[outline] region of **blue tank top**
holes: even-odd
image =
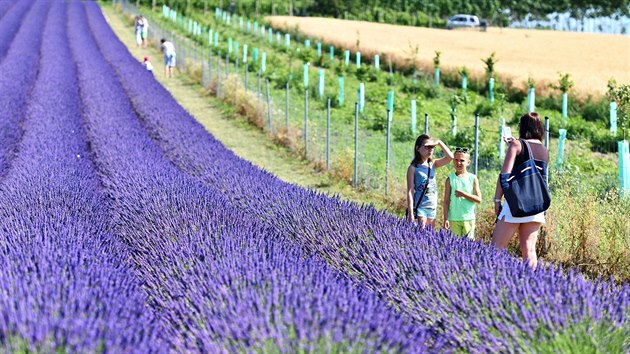
[[[434,167],[431,168],[430,176],[426,176],[429,170],[428,166],[416,165],[414,176],[414,206],[417,205],[419,199],[422,194],[428,177],[429,179],[428,188],[423,198],[418,207],[418,208],[429,209],[437,209],[437,186]]]

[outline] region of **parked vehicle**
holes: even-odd
[[[480,22],[478,17],[473,15],[459,14],[453,16],[449,18],[446,25],[447,29],[460,28],[474,28],[480,26]]]

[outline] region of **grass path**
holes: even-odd
[[[141,62],[144,56],[149,56],[154,67],[155,77],[187,111],[197,119],[205,128],[209,132],[237,155],[259,166],[285,181],[309,188],[313,188],[324,193],[338,195],[342,198],[361,203],[370,203],[379,208],[391,208],[382,197],[368,193],[354,191],[349,185],[335,180],[327,174],[316,171],[308,162],[284,148],[277,145],[262,131],[250,125],[247,121],[231,112],[230,107],[214,97],[206,94],[201,86],[194,83],[183,74],[177,73],[173,79],[166,79],[163,74],[164,68],[161,53],[154,48],[137,48],[134,39],[133,28],[125,22],[124,17],[120,14],[115,12],[111,6],[102,6],[103,13],[113,30],[128,49],[130,53]]]

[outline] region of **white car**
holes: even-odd
[[[472,28],[480,26],[480,22],[478,17],[473,15],[458,14],[453,16],[449,18],[446,25],[447,29],[460,28]]]

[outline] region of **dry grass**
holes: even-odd
[[[267,18],[275,28],[290,29],[298,28],[301,32],[313,38],[319,38],[338,47],[344,47],[354,51],[358,38],[362,55],[369,58],[378,53],[389,55],[396,66],[406,66],[410,57],[411,47],[419,46],[418,65],[432,72],[435,51],[442,51],[441,66],[443,71],[455,70],[464,66],[468,67],[473,76],[483,76],[485,67],[481,59],[495,52],[498,59],[496,70],[502,78],[510,78],[518,85],[524,87],[528,77],[533,77],[540,92],[548,89],[547,83],[557,83],[558,72],[570,73],[575,83],[575,90],[581,93],[599,95],[605,93],[607,81],[611,78],[623,83],[630,83],[630,36],[550,31],[488,28],[488,32],[455,30],[445,30],[323,18],[275,16]]]

